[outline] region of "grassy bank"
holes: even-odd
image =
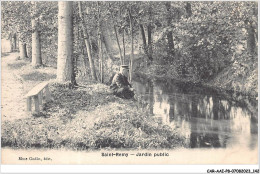
[[[224,69],[218,74],[210,80],[206,81],[200,80],[194,76],[190,76],[182,77],[176,72],[172,65],[165,65],[153,64],[147,68],[143,68],[139,73],[146,76],[164,79],[174,79],[180,82],[197,84],[206,87],[213,88],[219,91],[235,92],[238,93],[251,96],[255,98],[258,94],[258,86],[257,88],[258,79],[257,64],[252,65],[251,67],[247,66],[236,65],[232,65]]]
[[[25,148],[37,147],[52,148],[58,148],[63,147],[73,149],[81,149],[120,148],[127,148],[131,149],[148,148],[156,149],[161,148],[173,148],[186,146],[183,139],[171,128],[165,125],[160,124],[147,113],[144,111],[141,112],[134,101],[121,99],[112,95],[108,87],[102,84],[94,83],[84,84],[84,86],[77,89],[70,89],[61,84],[53,82],[50,86],[52,97],[52,101],[44,105],[41,112],[36,114],[30,113],[28,118],[2,122],[2,147]]]
[[[256,63],[252,65],[244,63],[245,64],[234,64],[220,72],[215,78],[208,82],[209,85],[216,86],[227,89],[235,91],[242,92],[243,94],[250,95],[257,97],[258,95],[258,67],[257,63]]]

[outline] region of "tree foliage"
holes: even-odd
[[[207,80],[219,73],[224,68],[231,65],[236,61],[241,62],[255,62],[257,55],[257,34],[258,36],[257,2],[224,2],[220,1],[214,2],[187,1],[170,2],[140,1],[130,2],[126,1],[104,2],[87,1],[82,3],[83,14],[90,41],[90,45],[96,67],[98,69],[100,53],[99,36],[100,32],[103,46],[104,64],[105,75],[110,73],[112,65],[116,65],[129,62],[131,50],[131,38],[133,37],[133,54],[135,58],[140,58],[145,62],[149,62],[158,66],[171,65],[170,71],[175,75],[179,77],[190,77],[201,80]],[[4,1],[2,4],[2,36],[8,36],[10,31],[18,34],[21,39],[30,45],[31,24],[30,23],[32,16],[31,3],[24,1]],[[44,60],[55,66],[57,54],[57,2],[37,2],[37,10],[36,17],[39,18]],[[81,61],[88,58],[84,43],[82,30],[78,25],[80,21],[78,7],[74,4],[74,35],[74,56],[79,65],[83,65]],[[85,62],[85,68],[89,66]]]
[[[161,43],[167,32],[172,31],[175,45],[176,52],[174,58],[174,62],[177,73],[185,77],[185,75],[191,75],[197,78],[207,80],[238,58],[237,52],[242,52],[247,47],[246,42],[248,38],[248,23],[252,24],[254,33],[257,33],[257,15],[255,14],[256,6],[256,2],[191,2],[191,8],[192,14],[188,15],[185,11],[184,3],[178,4],[173,8],[177,9],[179,16],[172,22],[170,26],[163,28],[159,40],[158,45],[163,49],[165,42]],[[167,58],[168,55],[161,54],[162,56]],[[247,55],[243,58],[249,58]],[[173,2],[171,6],[175,6]]]

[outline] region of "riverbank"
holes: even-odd
[[[246,95],[249,95],[257,97],[258,95],[258,64],[256,63],[250,66],[244,63],[245,64],[240,64],[236,63],[238,64],[233,64],[230,67],[226,68],[222,71],[215,77],[207,83],[209,85],[214,87],[214,86],[233,91],[242,93]]]
[[[258,95],[258,69],[257,64],[251,65],[254,67],[243,67],[240,65],[235,64],[223,70],[215,77],[208,81],[202,81],[197,79],[192,76],[188,76],[184,78],[180,77],[178,74],[171,70],[171,65],[157,65],[153,64],[148,68],[144,68],[138,71],[138,75],[139,74],[152,78],[169,79],[173,79],[182,83],[188,83],[197,85],[201,85],[202,87],[206,87],[214,89],[218,91],[232,93],[236,93],[249,96],[256,99]]]
[[[2,113],[5,117],[2,121],[2,132],[1,141],[2,147],[23,148],[65,148],[77,150],[114,149],[114,148],[135,149],[170,149],[180,147],[186,147],[184,139],[178,135],[176,131],[168,126],[161,124],[144,110],[140,111],[135,101],[121,99],[113,95],[108,86],[102,84],[91,82],[78,83],[80,86],[76,89],[69,89],[66,85],[55,82],[54,69],[50,67],[41,67],[34,69],[31,67],[29,62],[22,60],[16,60],[16,54],[11,54],[2,59],[2,69],[4,69],[2,76],[8,77],[12,76],[15,78],[7,78],[4,83],[9,88],[5,88],[9,95],[3,98]],[[38,113],[30,113],[25,111],[25,106],[26,100],[24,96],[28,91],[40,81],[50,81],[50,89],[52,97],[52,101],[43,105],[42,111]],[[16,108],[15,106],[20,106],[15,109],[11,112],[8,112],[7,108]],[[20,88],[18,93],[16,88]]]

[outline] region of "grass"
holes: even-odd
[[[70,89],[59,83],[53,83],[50,86],[52,97],[52,102],[45,104],[40,113],[36,114],[32,114],[29,118],[12,121],[6,121],[2,123],[2,147],[8,146],[15,148],[32,148],[30,147],[58,148],[62,147],[80,150],[92,149],[113,148],[145,149],[150,148],[154,149],[163,148],[173,148],[186,146],[183,139],[170,127],[161,124],[151,117],[145,111],[141,112],[137,107],[134,101],[121,99],[112,95],[107,86],[100,84],[86,84],[86,87],[77,89]]]
[[[56,78],[56,75],[55,74],[51,74],[35,71],[34,72],[30,72],[25,74],[23,74],[20,76],[24,79],[22,80],[29,81],[45,81],[47,80]]]
[[[9,55],[9,53],[5,52],[1,52],[1,57],[4,57]]]
[[[9,64],[8,63],[8,67],[11,69],[19,69],[26,65],[26,62],[22,62],[24,61],[20,62],[20,61],[15,63]]]
[[[215,86],[222,87],[226,89],[234,91],[244,93],[242,94],[256,96],[258,95],[258,67],[257,63],[254,64],[245,68],[242,66],[236,65],[232,65],[232,66],[225,69],[217,75],[214,79],[209,82],[210,85]]]
[[[52,68],[53,67],[48,67],[44,65],[36,67],[32,67],[30,63],[27,59],[20,59],[18,60],[11,56],[17,56],[16,54],[12,54],[14,55],[9,55],[12,57],[8,57],[7,64],[7,69],[11,69],[8,71],[11,71],[15,76],[23,85],[23,93],[25,94],[31,89],[39,83],[43,81],[47,81],[52,80],[56,78],[56,69]],[[16,82],[15,82],[13,83],[18,83]]]

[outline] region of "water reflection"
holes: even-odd
[[[193,148],[213,147],[215,148],[222,147],[222,148],[239,146],[253,149],[257,147],[257,136],[258,132],[257,117],[257,106],[254,102],[252,103],[247,99],[243,102],[237,102],[230,97],[223,97],[215,92],[186,84],[176,83],[172,81],[151,81],[151,80],[139,77],[134,80],[133,85],[136,90],[139,105],[143,108],[148,109],[151,115],[161,118],[162,122],[176,128],[182,136],[186,137],[187,143]]]

